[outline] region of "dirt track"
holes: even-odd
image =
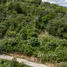
[[[43,64],[36,63],[29,61],[25,59],[16,58],[18,62],[21,62],[19,63],[23,62],[23,63],[32,67],[50,67]],[[4,59],[11,60],[15,57],[6,55],[2,54],[4,55],[0,55],[0,59]]]

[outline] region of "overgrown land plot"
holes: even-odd
[[[53,4],[52,4],[46,2],[42,3],[41,0],[20,0],[14,1],[8,0],[10,1],[4,0],[2,1],[0,0],[0,52],[3,53],[18,53],[23,54],[29,56],[33,56],[38,58],[42,61],[40,62],[55,62],[59,63],[62,62],[65,67],[67,67],[67,8]]]

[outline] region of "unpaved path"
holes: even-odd
[[[43,64],[35,63],[24,59],[16,58],[18,62],[21,62],[19,63],[23,62],[23,63],[32,67],[50,67]],[[4,59],[11,60],[15,57],[6,55],[2,54],[4,55],[0,55],[0,59]]]

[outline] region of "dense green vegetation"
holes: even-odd
[[[11,60],[13,61],[4,60],[0,59],[0,67],[30,67],[28,66],[23,63],[18,63],[16,60],[16,59]]]
[[[63,62],[59,64],[55,64],[54,67],[67,67],[67,62]]]
[[[30,56],[34,56],[40,58],[40,59],[42,62],[47,61],[55,61],[59,62],[63,61],[67,61],[67,8],[53,4],[46,3],[42,3],[41,0],[24,0],[21,2],[20,0],[18,1],[12,2],[9,0],[9,2],[1,2],[0,7],[0,52],[4,52],[9,53],[7,52],[15,53],[13,52],[20,53]],[[49,35],[50,36],[39,36],[42,31],[43,33],[43,31],[47,31]],[[45,35],[45,32],[44,33],[43,35]]]

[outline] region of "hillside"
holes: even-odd
[[[67,8],[53,4],[47,3],[48,2],[42,3],[41,0],[27,0],[11,1],[9,0],[8,2],[5,0],[1,1],[3,2],[0,1],[0,53],[16,53],[23,54],[29,56],[33,56],[38,58],[42,61],[40,62],[56,62],[60,63],[61,62],[65,62],[66,64],[67,60]]]

